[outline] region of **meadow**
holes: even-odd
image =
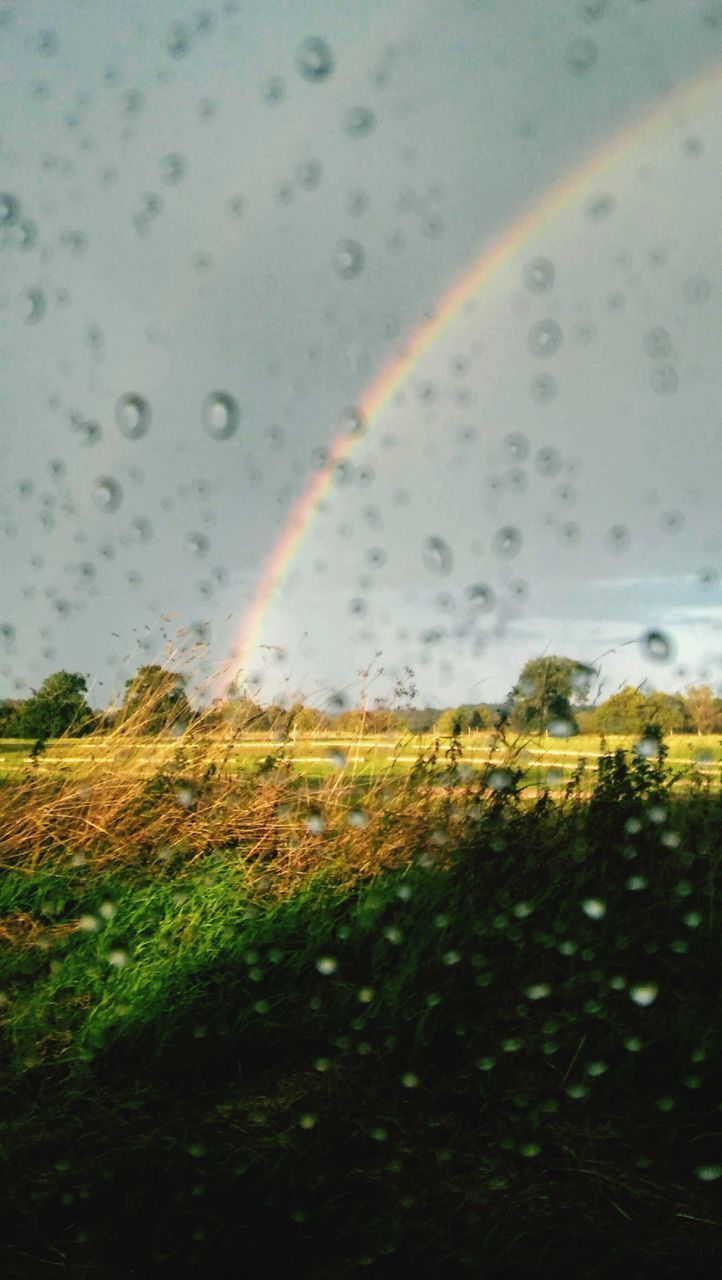
[[[588,742],[489,739],[404,742],[227,742],[191,732],[167,743],[118,737],[53,744],[33,763],[26,744],[0,750],[0,1061],[0,1266],[8,1277],[234,1277],[249,1269],[263,1277],[543,1276],[648,1277],[715,1274],[720,1242],[721,1109],[719,892],[721,875],[719,743],[672,739],[657,757]],[[528,752],[546,750],[571,768],[550,787],[531,779]],[[715,752],[706,769],[693,766],[699,749]]]

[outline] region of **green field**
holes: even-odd
[[[714,1275],[720,1235],[718,1196],[722,1171],[719,899],[722,883],[720,778],[680,793],[670,764],[629,753],[591,761],[583,791],[522,798],[523,775],[501,791],[480,771],[462,781],[443,756],[387,774],[394,743],[343,744],[355,762],[303,785],[282,769],[253,769],[275,743],[243,742],[227,772],[207,767],[219,743],[169,742],[127,742],[126,767],[116,769],[88,742],[54,744],[36,769],[27,760],[28,744],[14,744],[0,799],[0,1271],[12,1280],[276,1277],[322,1280],[585,1276],[585,1280]],[[379,774],[344,781],[345,768],[363,767],[368,751]],[[329,739],[295,744],[295,752],[325,757]]]
[[[260,734],[233,741],[209,734],[193,746],[194,767],[213,766],[229,774],[258,769],[262,762],[274,762],[303,778],[320,779],[338,774],[347,782],[376,780],[403,775],[412,769],[421,756],[428,757],[437,743],[438,760],[443,761],[451,746],[451,739],[435,739],[432,735],[376,738],[323,735],[284,740]],[[609,735],[603,743],[597,735],[582,735],[566,739],[509,735],[502,743],[497,735],[488,732],[465,734],[458,739],[460,751],[457,758],[461,781],[466,781],[493,765],[503,765],[511,759],[523,772],[524,784],[530,788],[547,787],[554,791],[563,788],[580,765],[584,764],[585,776],[590,777],[602,753],[619,749],[632,754],[638,741],[634,736]],[[96,773],[104,769],[150,775],[181,760],[186,746],[184,737],[157,738],[149,736],[131,739],[111,737],[69,738],[47,743],[39,754],[33,755],[33,741],[0,740],[0,778],[14,776],[30,769],[41,774]],[[678,787],[695,774],[718,779],[722,765],[722,739],[718,736],[678,735],[670,735],[665,741],[668,762],[679,772]]]

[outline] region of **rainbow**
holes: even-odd
[[[300,493],[265,563],[252,600],[243,617],[233,649],[233,654],[222,675],[220,692],[225,692],[247,666],[259,645],[265,615],[281,587],[287,571],[331,482],[337,465],[346,459],[366,435],[369,427],[424,355],[462,308],[497,273],[512,260],[532,234],[540,230],[587,187],[615,165],[632,144],[667,125],[676,112],[722,82],[722,70],[717,66],[712,70],[706,70],[665,98],[664,102],[620,130],[579,167],[549,190],[483,251],[470,268],[442,295],[432,313],[408,335],[403,354],[388,361],[357,401],[356,411],[364,430],[339,432],[331,443],[324,462]]]

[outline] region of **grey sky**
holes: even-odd
[[[0,515],[2,570],[0,696],[24,691],[61,665],[89,672],[100,704],[184,627],[182,641],[208,639],[207,668],[228,656],[267,555],[339,420],[439,296],[509,224],[611,136],[722,59],[722,9],[696,0],[513,0],[341,4],[270,0],[182,8],[169,3],[39,0],[1,10],[0,190],[16,195],[23,211],[0,232]],[[683,98],[667,127],[634,136],[618,166],[567,203],[446,329],[353,453],[349,484],[334,484],[267,618],[251,671],[265,694],[358,691],[357,672],[382,652],[374,692],[381,697],[407,663],[415,670],[422,702],[503,696],[525,658],[545,648],[589,660],[614,647],[602,664],[607,689],[628,678],[671,688],[702,677],[719,684],[722,549],[719,522],[722,282],[719,253],[722,78],[703,97]],[[201,404],[216,389],[236,398],[242,418],[232,439],[213,439],[203,430]],[[151,406],[151,429],[137,441],[123,437],[113,416],[117,399],[137,391]],[[296,67],[299,44],[308,35],[326,39],[335,63],[328,78],[311,82]],[[671,632],[675,659],[652,663],[635,641],[652,626]],[[548,318],[562,328],[560,350],[545,359],[529,348],[531,327]],[[333,270],[336,245],[347,237],[363,246],[364,268],[350,280]],[[524,267],[539,254],[554,263],[554,287],[542,295],[525,288]],[[437,577],[424,566],[426,538],[442,537],[454,554],[451,573]],[[520,553],[508,560],[494,552],[494,533],[510,524],[522,535]],[[97,510],[93,485],[107,475],[122,489],[116,511]],[[491,586],[497,606],[482,617],[469,607],[468,587]],[[530,457],[516,463],[504,441],[511,432],[526,436]],[[547,402],[532,388],[538,374],[552,375],[557,393]],[[559,451],[559,473],[542,475],[543,448]],[[103,434],[89,445],[77,424],[90,422]]]

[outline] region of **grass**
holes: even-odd
[[[610,752],[555,796],[525,793],[521,745],[506,742],[506,773],[495,762],[468,775],[455,747],[428,752],[398,775],[348,781],[344,768],[325,778],[298,778],[271,754],[242,774],[209,761],[207,743],[184,742],[152,776],[100,763],[82,775],[25,771],[0,785],[0,993],[2,1076],[0,1260],[8,1277],[234,1277],[244,1273],[305,1278],[564,1275],[654,1277],[713,1274],[719,1258],[720,1092],[720,791],[717,779],[696,774],[680,795],[671,761]]]

